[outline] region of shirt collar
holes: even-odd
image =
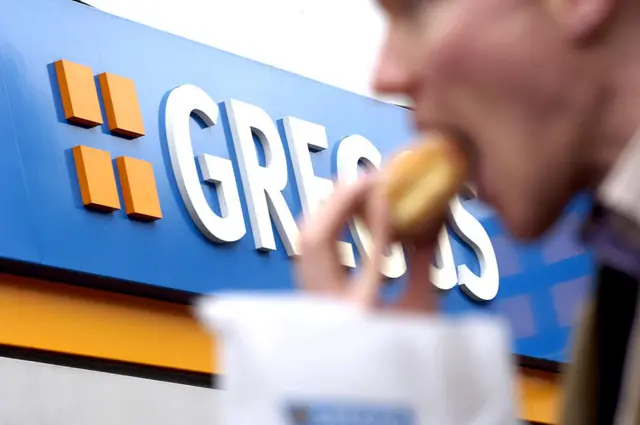
[[[638,133],[625,148],[619,158],[596,191],[595,204],[590,219],[586,222],[582,232],[583,240],[590,245],[599,263],[608,265],[634,276],[640,276],[640,133]]]
[[[596,200],[602,208],[631,222],[640,228],[640,131],[629,142],[618,159],[597,190],[596,195]]]

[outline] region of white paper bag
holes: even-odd
[[[450,318],[365,312],[345,302],[303,295],[267,295],[227,294],[200,300],[198,316],[215,335],[219,344],[223,374],[220,406],[216,407],[217,417],[210,423],[217,425],[510,425],[516,423],[514,369],[511,363],[509,336],[504,323],[496,318],[484,317]]]

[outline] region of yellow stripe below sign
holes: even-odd
[[[534,422],[546,424],[557,424],[559,419],[559,414],[562,398],[561,380],[559,374],[532,370],[528,369],[521,369],[519,374],[520,406],[520,418],[524,420]]]
[[[214,360],[215,344],[193,317],[188,306],[46,281],[0,274],[0,344],[52,351],[69,354],[205,373],[220,373],[219,365]],[[520,419],[551,424],[555,424],[561,393],[557,375],[522,369],[518,377],[520,393]]]
[[[219,373],[218,366],[214,362],[213,345],[210,338],[192,316],[188,306],[39,280],[0,274],[0,344],[46,350],[70,354],[206,373]]]

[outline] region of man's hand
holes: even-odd
[[[362,178],[354,184],[338,186],[332,195],[319,209],[314,216],[303,224],[300,236],[301,257],[297,263],[298,276],[302,287],[306,290],[328,294],[346,298],[366,307],[379,306],[378,296],[383,280],[380,270],[385,250],[391,239],[391,233],[387,213],[387,203],[379,173],[375,173]],[[419,241],[412,241],[411,246],[406,246],[405,251],[408,257],[409,275],[406,288],[399,302],[389,307],[407,310],[434,311],[436,302],[435,289],[429,281],[429,274],[437,233],[427,235]],[[346,226],[355,216],[362,216],[369,229],[373,244],[370,257],[364,259],[359,275],[350,280],[347,271],[340,261],[337,242]]]

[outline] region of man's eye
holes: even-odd
[[[400,17],[401,16],[405,16],[415,12],[422,2],[424,0],[379,0],[380,5],[391,15]]]
[[[406,13],[408,13],[412,14],[417,13],[420,9],[422,7],[427,3],[428,3],[428,0],[403,0],[402,3],[403,3],[403,7]]]

